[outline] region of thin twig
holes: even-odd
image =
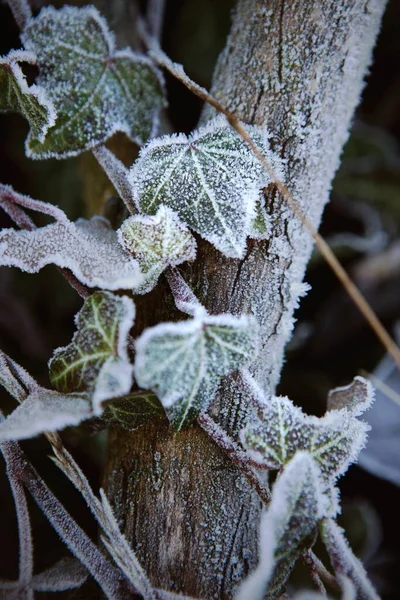
[[[374,387],[384,394],[384,395],[395,403],[400,407],[400,394],[374,375],[362,369],[361,368],[360,374],[368,379],[373,383]]]
[[[149,31],[153,38],[156,39],[159,43],[161,42],[163,25],[165,10],[165,0],[148,0],[147,4],[146,19]]]
[[[226,109],[202,87],[191,80],[186,74],[182,66],[170,60],[159,47],[156,42],[149,37],[145,37],[146,44],[151,48],[149,53],[155,62],[164,67],[195,94],[213,107],[219,112],[225,115],[229,123],[243,139],[260,162],[293,212],[297,216],[313,238],[322,255],[346,291],[365,318],[376,335],[388,352],[393,358],[400,370],[400,350],[360,291],[348,275],[328,245],[304,213],[298,202],[286,186],[279,178],[260,150],[248,134],[245,127],[235,115]]]
[[[271,494],[267,485],[261,481],[249,458],[236,444],[209,415],[204,413],[198,417],[198,422],[201,427],[222,450],[228,454],[234,464],[238,465],[241,471],[246,477],[261,499],[265,504],[269,504],[271,498]]]
[[[132,193],[132,187],[129,183],[128,178],[128,170],[120,160],[105,146],[101,145],[93,149],[92,152],[98,162],[103,169],[114,186],[117,192],[131,214],[137,214],[137,208],[136,208]]]
[[[314,583],[319,592],[326,598],[328,597],[327,594],[326,589],[324,585],[318,572],[314,557],[310,549],[303,554],[302,558],[303,562],[307,568]]]
[[[336,590],[340,590],[341,588],[335,577],[325,566],[320,559],[316,556],[312,550],[309,550],[308,553],[310,560],[312,560],[315,569],[318,574],[322,580]]]
[[[32,18],[32,14],[31,9],[27,0],[6,0],[12,12],[14,18],[20,30],[23,31],[28,21]]]

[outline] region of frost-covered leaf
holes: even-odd
[[[137,263],[122,247],[118,241],[117,233],[111,229],[107,220],[101,217],[94,217],[89,221],[80,218],[76,223],[59,221],[32,231],[17,231],[13,229],[3,230],[0,234],[0,265],[17,267],[29,273],[36,273],[46,265],[51,264],[70,269],[79,280],[86,285],[110,290],[127,289],[141,285],[143,278]]]
[[[261,418],[249,425],[247,429],[242,432],[242,441],[246,448],[252,452],[254,459],[272,469],[279,469],[289,461],[299,449],[308,452],[319,465],[324,482],[327,486],[331,486],[341,474],[345,472],[350,464],[355,461],[366,440],[366,433],[369,428],[366,423],[358,420],[347,409],[331,411],[321,418],[304,414],[301,408],[295,406],[287,397],[274,397],[265,401],[261,410],[262,414]]]
[[[24,75],[19,64],[23,62],[31,64],[36,64],[36,57],[32,52],[20,51],[11,51],[6,57],[0,57],[0,111],[10,111],[19,113],[27,119],[30,125],[30,131],[27,142],[28,145],[35,139],[42,143],[49,128],[54,125],[55,119],[55,110],[44,89],[34,85],[28,86]]]
[[[374,390],[372,384],[365,378],[358,376],[354,378],[352,383],[346,386],[336,388],[330,391],[328,396],[327,409],[328,411],[346,409],[351,412],[354,416],[358,416],[364,413],[369,408],[370,408],[374,400]]]
[[[250,238],[259,239],[267,239],[270,235],[271,227],[270,218],[267,212],[265,205],[265,198],[263,192],[261,192],[256,202],[255,210],[255,214],[248,234]]]
[[[101,414],[103,401],[129,393],[132,383],[132,368],[127,353],[127,338],[134,321],[135,309],[132,300],[125,296],[117,296],[109,292],[96,292],[87,299],[75,319],[77,330],[68,346],[57,349],[49,363],[50,380],[59,392],[85,392],[90,395],[95,414]]]
[[[331,560],[332,566],[339,580],[344,577],[349,579],[353,584],[357,592],[357,598],[364,600],[380,600],[379,597],[368,578],[364,568],[360,561],[353,553],[345,537],[343,531],[333,519],[323,519],[320,525],[320,530],[321,536]],[[343,588],[346,584],[344,579]]]
[[[154,134],[157,126],[159,109],[164,105],[162,77],[148,58],[133,52],[128,48],[116,51],[114,38],[105,21],[93,6],[79,8],[66,6],[59,10],[49,7],[43,8],[37,17],[30,20],[22,36],[25,47],[36,53],[40,75],[37,82],[44,87],[57,112],[56,124],[49,130],[43,143],[31,139],[26,149],[32,158],[61,157],[72,156],[102,143],[117,131],[123,131],[133,140],[141,144]]]
[[[318,468],[307,453],[298,452],[285,468],[274,485],[271,503],[261,518],[260,535],[259,565],[241,585],[236,600],[275,600],[283,593],[287,579],[296,561],[313,543],[319,518],[321,514]]]
[[[177,323],[164,323],[146,330],[136,342],[135,376],[140,387],[154,390],[161,401],[173,426],[178,430],[185,426],[210,404],[222,377],[248,364],[254,357],[257,347],[257,326],[253,318],[246,316],[236,317],[229,315],[210,316],[198,315],[195,319]]]
[[[144,275],[143,285],[135,289],[135,293],[145,293],[154,288],[162,272],[169,266],[175,266],[189,260],[194,260],[196,253],[196,242],[189,230],[181,223],[173,211],[162,205],[155,216],[133,216],[125,220],[118,232],[121,245],[138,261],[141,270]]]
[[[141,391],[126,395],[118,400],[108,403],[101,418],[108,423],[106,424],[119,426],[129,431],[133,431],[137,429],[147,422],[150,418],[159,417],[165,415],[164,409],[154,393]]]
[[[255,208],[260,189],[271,183],[264,169],[245,142],[228,124],[224,117],[219,116],[190,135],[166,136],[152,141],[142,149],[130,172],[130,178],[136,202],[140,211],[147,214],[155,214],[160,205],[164,204],[176,211],[180,219],[226,255],[232,257],[243,257],[246,239],[252,228],[251,224],[255,216]],[[262,129],[252,126],[246,126],[248,132],[280,174],[280,169],[276,158],[268,148],[267,137]]]
[[[38,386],[30,392],[26,398],[5,420],[0,423],[0,441],[28,439],[44,432],[60,430],[68,426],[74,426],[93,416],[91,404],[85,394],[63,394]]]
[[[80,587],[86,580],[88,576],[88,572],[82,564],[73,558],[65,557],[48,569],[33,577],[32,586],[36,592],[59,592]]]

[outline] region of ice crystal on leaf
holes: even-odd
[[[27,142],[28,145],[35,140],[42,142],[48,130],[55,123],[55,110],[44,89],[34,85],[28,86],[24,75],[19,64],[23,62],[31,64],[36,64],[36,57],[32,52],[22,51],[11,51],[6,57],[0,57],[0,111],[10,111],[19,113],[27,119],[30,125],[30,131]]]
[[[161,206],[155,216],[133,216],[125,220],[118,232],[121,245],[137,260],[144,277],[143,285],[135,289],[136,293],[145,293],[154,288],[160,275],[168,266],[175,266],[189,260],[194,260],[196,253],[196,243],[194,238],[187,228],[182,224],[174,213],[165,206]]]
[[[242,138],[230,127],[225,117],[219,116],[190,135],[165,136],[150,142],[141,151],[130,172],[130,180],[133,188],[134,198],[140,211],[147,214],[155,214],[160,205],[164,204],[174,210],[185,223],[227,256],[239,258],[244,255],[246,238],[251,233],[259,191],[270,183],[269,176]],[[253,126],[246,126],[248,133],[280,174],[278,160],[268,148],[268,137],[263,129]]]
[[[109,292],[97,292],[87,299],[75,319],[77,330],[68,346],[57,349],[49,363],[50,380],[59,392],[87,392],[91,397],[95,414],[101,414],[102,410],[101,403],[105,400],[122,396],[130,391],[132,383],[132,368],[127,353],[127,338],[135,316],[134,304],[127,296],[115,296]]]
[[[25,47],[36,53],[39,72],[38,83],[43,86],[57,111],[57,119],[44,141],[30,140],[27,146],[28,155],[33,158],[62,157],[72,156],[102,143],[117,131],[122,131],[140,145],[155,133],[159,111],[163,104],[163,82],[160,74],[149,59],[128,49],[116,50],[114,38],[105,21],[93,6],[79,8],[66,6],[59,10],[49,7],[43,8],[38,16],[29,21],[22,36]]]
[[[257,347],[257,326],[254,318],[246,316],[236,317],[229,315],[210,316],[199,314],[196,318],[178,323],[163,323],[146,330],[136,342],[135,376],[141,388],[154,390],[161,401],[174,428],[178,430],[188,424],[201,412],[207,408],[217,390],[222,377],[250,363],[254,357]]]
[[[333,519],[322,519],[320,526],[321,537],[327,549],[337,579],[343,583],[343,591],[346,585],[346,579],[350,580],[356,590],[356,597],[365,600],[380,600],[378,595],[369,580],[362,564],[358,558],[354,555],[345,537],[343,531]]]
[[[279,597],[283,592],[287,580],[296,560],[312,545],[317,529],[317,524],[321,514],[321,494],[319,490],[319,481],[318,468],[307,453],[298,452],[290,461],[274,485],[271,503],[261,518],[260,531],[260,555],[258,568],[241,584],[236,600],[271,600]]]
[[[87,286],[111,290],[132,288],[141,285],[143,278],[137,263],[122,247],[118,240],[117,233],[111,229],[107,220],[101,217],[94,217],[89,221],[80,219],[74,223],[67,221],[63,222],[59,221],[32,231],[17,231],[13,229],[3,230],[0,234],[0,265],[17,267],[29,273],[36,273],[48,264],[54,264],[60,267],[69,268],[78,279]]]
[[[92,416],[92,409],[90,401],[84,394],[64,394],[43,388],[23,369],[6,355],[0,351],[0,383],[20,404],[6,419],[0,421],[0,441],[23,439],[29,438],[45,431],[54,431],[72,425],[76,425]]]

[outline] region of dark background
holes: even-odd
[[[333,188],[331,202],[325,211],[321,233],[334,243],[338,255],[362,288],[372,306],[390,331],[400,316],[400,264],[390,265],[384,253],[399,238],[400,216],[400,1],[391,0],[387,8],[372,67]],[[319,255],[314,253],[305,279],[313,288],[302,302],[297,315],[298,322],[294,338],[289,347],[279,392],[287,395],[311,413],[323,414],[328,389],[348,383],[362,369],[372,371],[384,354],[382,347],[345,294]],[[54,267],[46,267],[40,274],[33,276],[4,268],[0,269],[0,346],[42,383],[48,385],[46,364],[54,348],[69,343],[73,330],[73,316],[82,303]],[[89,154],[66,160],[31,161],[24,156],[23,145],[28,125],[19,115],[0,115],[0,180],[35,198],[59,204],[71,219],[104,211],[104,201],[109,191]],[[370,574],[384,599],[399,599],[399,488],[356,467],[352,467],[341,483],[343,506],[342,520],[353,546],[364,558]],[[209,88],[213,67],[227,35],[233,2],[229,0],[168,0],[163,45],[173,59],[183,63],[190,77]],[[78,495],[48,459],[49,448],[45,440],[39,438],[22,445],[47,482],[85,529],[95,538],[96,533],[92,520]],[[5,475],[0,474],[0,577],[17,577],[17,557],[16,526],[12,501]],[[95,435],[71,429],[65,435],[65,441],[94,485],[98,487],[105,447],[105,434]],[[167,77],[171,121],[175,130],[188,132],[196,125],[201,108],[199,100],[174,80]],[[65,550],[39,511],[32,507],[36,549],[36,568],[37,572],[65,554]],[[0,53],[19,47],[18,32],[7,6],[0,4]],[[368,258],[375,255],[382,257],[383,268],[375,273],[369,269]],[[13,408],[13,401],[2,392],[0,406],[6,413]],[[0,214],[0,226],[12,225],[4,214]]]

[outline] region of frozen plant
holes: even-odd
[[[0,352],[0,382],[19,405],[0,421],[0,442],[18,518],[20,564],[18,581],[0,581],[0,596],[31,599],[38,592],[56,592],[76,588],[93,578],[106,598],[118,600],[140,597],[148,600],[201,597],[206,599],[275,600],[285,594],[290,574],[299,559],[308,567],[314,592],[299,591],[293,598],[328,598],[324,583],[342,591],[343,600],[375,600],[378,596],[335,520],[341,507],[336,483],[366,443],[368,426],[358,418],[373,402],[372,386],[362,378],[329,394],[327,414],[320,418],[306,414],[290,400],[273,394],[284,346],[290,335],[293,311],[304,288],[301,278],[312,246],[303,229],[308,199],[321,198],[308,217],[316,224],[328,190],[362,82],[385,2],[374,0],[366,12],[359,0],[344,14],[335,43],[338,49],[326,74],[330,87],[326,96],[302,97],[307,120],[296,103],[288,103],[285,90],[298,89],[284,60],[281,65],[279,87],[257,80],[260,100],[265,90],[273,90],[275,104],[289,107],[287,141],[296,147],[297,157],[276,151],[279,122],[258,116],[244,118],[239,84],[229,111],[220,104],[226,84],[231,95],[235,81],[223,82],[216,99],[188,78],[158,47],[164,2],[151,0],[146,18],[133,23],[150,55],[128,48],[118,49],[114,34],[95,6],[44,7],[34,16],[26,0],[8,0],[21,32],[22,48],[0,58],[0,110],[18,112],[30,123],[25,153],[31,159],[66,158],[90,151],[111,181],[124,211],[117,228],[101,214],[73,221],[58,207],[21,194],[8,185],[0,184],[0,204],[15,226],[0,231],[0,265],[32,273],[54,264],[84,300],[75,318],[75,332],[69,344],[55,350],[48,363],[50,387],[44,387],[9,356]],[[96,495],[57,432],[82,423],[124,432],[129,440],[126,465],[133,454],[137,471],[125,478],[139,482],[130,492],[119,490],[125,499],[119,503],[110,481],[118,469],[109,468],[108,489]],[[89,539],[40,477],[17,443],[43,433],[52,446],[56,463],[82,495],[99,527],[102,549]],[[221,114],[203,112],[202,123],[189,134],[158,135],[167,98],[160,66],[164,66]],[[34,574],[33,537],[25,492],[31,495],[75,558],[65,558],[43,573]],[[105,145],[117,131],[142,148],[129,168]],[[352,26],[363,41],[343,68],[340,42]],[[315,157],[325,154],[322,133],[335,119],[341,123],[327,152],[326,169]],[[137,521],[134,535],[121,525],[123,502],[130,502]],[[312,550],[318,537],[325,545],[334,573],[329,572]],[[339,112],[330,105],[343,85],[350,95]],[[288,48],[294,71],[303,58],[296,55],[288,24]],[[24,73],[26,63],[37,67],[36,81],[29,86]],[[49,216],[54,222],[39,227],[27,211]],[[258,18],[270,28],[273,15],[264,6]],[[326,76],[310,63],[310,77],[322,79]],[[316,188],[306,167],[309,151]],[[310,36],[301,35],[296,45],[308,45]],[[277,474],[271,490],[267,470]],[[232,55],[228,48],[218,68]],[[195,502],[196,491],[206,502]],[[239,0],[237,14],[246,10]]]

